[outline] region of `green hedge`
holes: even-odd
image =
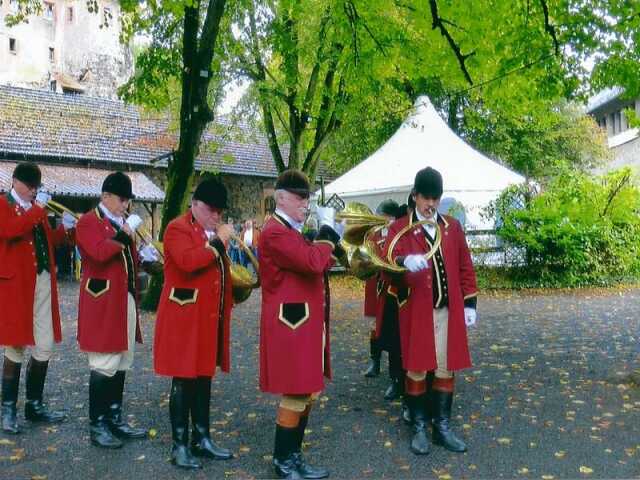
[[[503,193],[494,206],[494,212],[501,220],[497,229],[498,235],[510,246],[522,248],[526,251],[526,266],[503,270],[511,283],[527,286],[554,287],[571,287],[593,285],[606,285],[638,278],[640,270],[640,190],[633,184],[630,169],[623,169],[599,176],[570,171],[566,171],[556,177],[539,195],[533,196],[521,188],[513,188]]]

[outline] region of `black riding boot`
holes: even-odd
[[[431,393],[432,403],[433,443],[442,446],[449,451],[461,453],[467,450],[466,444],[456,436],[450,427],[450,422],[453,396],[453,392],[445,392],[434,390]]]
[[[410,444],[410,449],[414,454],[421,455],[427,455],[430,451],[430,443],[427,435],[426,426],[427,424],[425,412],[425,393],[418,396],[410,395],[406,395],[406,402],[408,406],[411,418],[413,433],[413,437]]]
[[[66,420],[67,416],[64,412],[58,411],[48,411],[42,400],[45,381],[48,368],[48,361],[39,361],[31,357],[27,365],[26,378],[26,391],[25,418],[33,422],[56,423]]]
[[[379,376],[380,372],[381,350],[378,344],[379,343],[374,336],[376,331],[372,331],[370,342],[370,357],[369,364],[364,376],[370,378]]]
[[[120,440],[113,435],[107,423],[107,419],[110,395],[113,387],[114,378],[102,374],[93,370],[90,373],[89,396],[90,436],[90,440],[92,444],[103,448],[114,449],[120,448],[124,445]]]
[[[196,381],[195,396],[191,408],[191,414],[193,426],[191,444],[191,451],[193,455],[218,460],[227,460],[233,458],[232,452],[227,449],[216,446],[212,441],[210,437],[210,411],[211,377],[198,377]]]
[[[6,355],[4,359],[2,379],[2,393],[1,408],[2,430],[4,433],[17,434],[21,432],[17,421],[17,404],[21,366],[21,363],[12,362]]]
[[[300,476],[305,479],[321,479],[329,477],[329,472],[327,469],[320,467],[315,467],[307,463],[306,462],[302,453],[302,443],[304,438],[304,434],[309,418],[309,411],[307,414],[300,417],[300,421],[297,430],[296,450],[294,453],[295,460]]]
[[[297,460],[299,456],[296,456],[299,437],[299,432],[298,427],[290,428],[284,427],[277,424],[276,425],[273,460],[273,463],[276,474],[279,478],[300,480],[302,477],[298,469]]]
[[[113,389],[108,413],[107,422],[113,434],[120,438],[131,439],[139,439],[146,438],[147,434],[147,429],[133,427],[124,420],[122,415],[123,395],[126,373],[125,371],[117,371],[113,380]]]
[[[405,373],[402,367],[402,361],[399,352],[395,351],[389,351],[389,374],[391,382],[386,391],[384,397],[387,400],[394,400],[400,397],[404,393]]]
[[[173,442],[171,454],[171,463],[181,468],[188,469],[198,469],[202,467],[199,461],[191,455],[188,444],[189,410],[195,394],[195,380],[189,379],[174,378],[173,378],[170,396],[170,416]]]

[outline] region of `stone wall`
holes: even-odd
[[[52,12],[46,9],[42,14],[30,17],[28,22],[9,28],[4,25],[4,17],[14,10],[9,1],[0,2],[0,84],[39,89],[49,89],[56,74],[64,74],[84,88],[85,95],[117,99],[117,88],[129,78],[133,71],[133,57],[131,45],[120,44],[120,9],[118,1],[106,0],[99,2],[100,12],[88,12],[85,0],[51,0]],[[105,24],[105,9],[111,16]],[[57,91],[62,93],[62,85],[57,81]],[[14,51],[9,51],[10,39],[15,47]]]

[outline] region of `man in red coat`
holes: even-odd
[[[102,185],[101,201],[95,209],[83,215],[77,225],[77,242],[82,260],[82,270],[78,314],[78,341],[81,350],[87,352],[90,369],[89,397],[90,443],[103,448],[120,448],[123,444],[120,439],[137,439],[146,437],[146,430],[133,427],[126,422],[122,413],[123,395],[126,371],[132,367],[136,341],[142,343],[137,312],[137,269],[138,257],[133,234],[142,221],[137,215],[131,215],[125,220],[125,212],[133,196],[130,178],[120,171],[107,176]]]
[[[227,207],[227,192],[225,186],[211,178],[200,183],[194,193],[190,210],[170,223],[164,233],[164,284],[159,304],[154,343],[154,367],[157,374],[173,377],[169,406],[173,440],[171,460],[174,465],[187,469],[201,468],[201,464],[193,456],[224,460],[234,457],[229,450],[217,446],[211,441],[209,412],[211,391],[211,379],[219,366],[225,373],[229,371],[230,318],[232,305],[230,261],[226,253],[226,246],[233,231],[233,225],[222,223],[222,213]],[[188,449],[189,413],[193,423],[191,449]]]
[[[69,214],[64,215],[63,224],[53,231],[48,223],[45,207],[51,196],[43,192],[36,193],[41,184],[41,172],[37,165],[30,163],[19,163],[14,170],[11,193],[0,197],[0,305],[5,309],[0,319],[0,345],[6,345],[4,358],[2,380],[2,430],[7,433],[18,434],[20,430],[17,420],[17,406],[20,372],[26,346],[33,346],[27,368],[25,418],[33,422],[53,423],[62,421],[67,417],[61,412],[48,411],[42,400],[45,381],[49,360],[53,352],[54,344],[61,342],[61,330],[56,278],[56,269],[54,248],[67,240],[72,242],[75,219]]]
[[[431,448],[426,433],[426,413],[429,408],[432,418],[433,442],[455,452],[464,452],[468,447],[449,429],[454,388],[454,372],[471,366],[466,329],[476,322],[477,287],[474,270],[463,230],[460,224],[451,217],[436,212],[443,192],[442,175],[428,166],[417,173],[412,191],[416,209],[390,226],[386,249],[390,259],[408,269],[407,273],[392,279],[399,306],[399,318],[403,366],[407,372],[405,387],[414,433],[410,449],[416,454],[428,454]],[[421,220],[431,220],[434,224],[413,227],[400,238],[393,251],[389,252],[389,243],[401,229]],[[427,261],[424,256],[432,247],[437,227],[443,240],[433,257]]]
[[[301,447],[312,401],[324,387],[324,376],[330,378],[329,304],[327,271],[333,263],[334,254],[341,255],[338,244],[340,237],[331,226],[323,224],[313,244],[306,240],[301,232],[307,214],[310,185],[306,176],[298,170],[287,170],[278,177],[275,187],[276,211],[267,221],[262,231],[260,247],[260,272],[262,284],[262,302],[260,336],[260,387],[262,391],[282,395],[277,415],[273,462],[277,476],[284,478],[326,478],[329,474],[327,470],[307,464],[302,456]]]

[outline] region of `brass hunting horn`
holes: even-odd
[[[386,217],[373,214],[367,206],[359,203],[349,203],[343,212],[337,214],[335,219],[347,221],[343,238],[353,249],[350,272],[358,278],[364,280],[380,272],[395,273],[403,273],[407,271],[406,267],[395,264],[393,257],[393,250],[401,237],[418,226],[429,224],[434,225],[436,221],[428,220],[416,222],[406,226],[397,233],[391,241],[388,250],[386,259],[377,254],[377,247],[372,237],[377,232],[387,227],[391,223]],[[441,244],[441,234],[436,225],[435,239],[432,248],[424,255],[427,260],[433,256]]]
[[[248,299],[251,294],[252,290],[260,287],[259,266],[258,261],[251,250],[235,233],[230,236],[237,242],[240,247],[248,257],[254,269],[256,276],[255,280],[249,270],[245,267],[241,265],[232,263],[230,267],[231,272],[232,294],[235,305],[243,302]]]

